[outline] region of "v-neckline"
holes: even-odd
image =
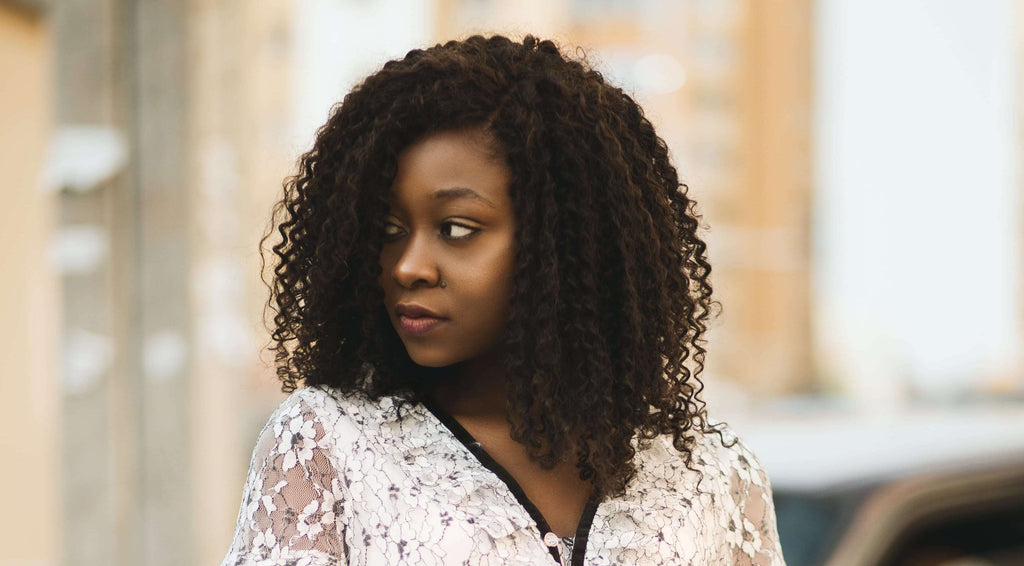
[[[590,529],[600,501],[593,497],[588,500],[580,518],[574,537],[558,537],[552,530],[544,517],[513,476],[484,449],[481,443],[450,414],[431,399],[424,396],[420,400],[423,407],[446,429],[487,469],[497,476],[534,521],[540,531],[543,542],[557,563],[562,564],[557,546],[548,546],[549,534],[563,540],[572,538],[571,566],[582,566]]]

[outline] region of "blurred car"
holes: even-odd
[[[771,476],[780,537],[788,566],[1024,566],[1024,404],[954,406],[859,414],[818,411],[797,411],[770,417],[763,416],[745,426],[742,436],[754,448]]]

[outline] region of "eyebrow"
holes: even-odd
[[[481,201],[493,208],[497,208],[496,205],[472,189],[464,187],[454,187],[450,188],[440,189],[431,194],[435,200],[442,199],[447,199],[468,198]]]

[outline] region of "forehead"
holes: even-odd
[[[390,191],[390,198],[395,204],[426,205],[435,202],[460,200],[475,202],[484,207],[509,207],[508,191],[511,174],[503,159],[495,154],[492,144],[485,135],[476,130],[453,130],[433,133],[412,144],[399,155],[397,172]]]

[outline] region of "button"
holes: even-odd
[[[543,538],[544,542],[547,546],[552,548],[557,546],[559,541],[559,537],[553,532],[547,532]]]

